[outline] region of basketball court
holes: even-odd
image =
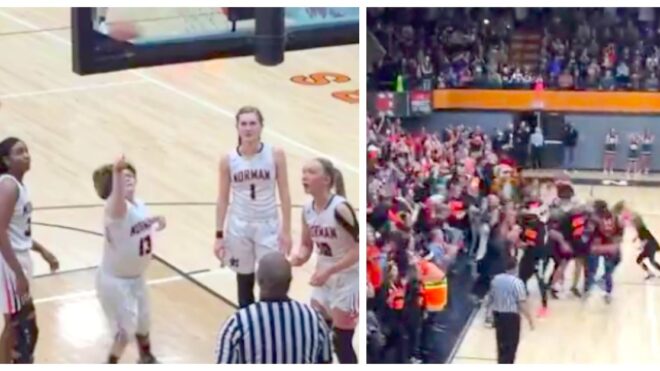
[[[137,195],[149,204],[151,213],[167,217],[168,228],[156,236],[155,256],[148,273],[152,305],[152,338],[154,353],[164,363],[212,363],[217,332],[225,319],[235,311],[236,289],[234,274],[220,267],[212,251],[215,227],[218,158],[238,145],[233,115],[242,105],[256,105],[265,114],[264,140],[286,150],[294,211],[292,216],[294,249],[298,246],[302,205],[308,200],[299,181],[304,162],[318,156],[329,157],[344,174],[349,200],[358,207],[358,45],[312,49],[287,53],[283,64],[273,68],[262,67],[249,57],[182,64],[80,77],[71,71],[70,8],[42,9],[0,9],[0,49],[4,51],[0,67],[0,137],[15,136],[25,140],[32,154],[32,168],[25,179],[34,204],[33,237],[56,254],[62,269],[53,275],[39,256],[34,256],[37,276],[32,286],[41,330],[36,363],[103,363],[112,338],[94,291],[94,280],[102,249],[102,204],[93,190],[92,171],[124,154],[138,169]],[[170,22],[195,23],[195,17],[182,21],[180,12],[164,9],[155,15],[151,10],[137,8],[131,13],[133,21],[161,18],[168,19],[161,27],[177,28]],[[291,294],[296,299],[307,302],[311,290],[308,282],[315,266],[313,262],[295,271]],[[122,361],[132,363],[138,358],[133,345]],[[144,30],[157,28],[156,19]]]
[[[634,263],[639,252],[633,243],[634,231],[627,229],[625,233],[622,262],[614,273],[613,301],[608,306],[603,299],[603,291],[596,287],[590,298],[585,303],[569,294],[561,300],[549,300],[549,317],[535,320],[536,329],[531,332],[527,323],[523,321],[520,343],[515,363],[660,363],[660,353],[660,278],[645,281],[643,270]],[[657,237],[660,233],[660,210],[656,206],[660,191],[651,187],[584,185],[575,187],[579,198],[586,199],[604,199],[611,205],[620,200],[625,200],[635,210],[641,213],[649,228]],[[497,363],[495,331],[484,326],[484,309],[476,314],[459,342],[453,359],[453,363]],[[530,291],[533,315],[541,304],[537,286],[534,277],[527,283]],[[571,287],[573,267],[572,262],[567,269],[565,285]],[[620,173],[618,178],[625,179]]]

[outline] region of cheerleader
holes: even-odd
[[[638,169],[638,162],[640,155],[640,144],[641,140],[640,136],[636,134],[632,134],[630,137],[630,141],[628,155],[628,161],[626,173],[627,177],[629,178],[637,173]]]
[[[645,129],[641,141],[641,149],[640,168],[640,172],[648,176],[650,170],[651,164],[651,160],[652,148],[655,137],[650,131],[649,129]]]
[[[614,128],[611,128],[606,136],[605,140],[603,162],[603,173],[605,174],[609,173],[610,175],[613,174],[615,159],[619,137]]]

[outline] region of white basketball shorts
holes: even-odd
[[[341,272],[331,276],[323,286],[313,288],[311,298],[323,307],[329,313],[334,309],[336,309],[357,315],[359,311],[359,271],[350,271],[348,272]]]
[[[5,314],[13,314],[18,312],[24,304],[18,294],[16,287],[16,276],[14,272],[1,255],[0,256],[0,313]],[[30,285],[33,274],[33,264],[29,250],[21,251],[14,250],[17,259]]]
[[[112,329],[116,334],[121,333],[125,335],[130,339],[137,334],[148,334],[150,326],[150,304],[145,277],[129,278],[122,278],[113,276],[99,269],[96,284],[97,294],[104,312]]]
[[[269,252],[278,250],[279,219],[273,219],[262,221],[248,221],[237,218],[230,218],[225,233],[225,249],[224,264],[237,273],[242,274],[251,274],[255,272],[258,261]]]

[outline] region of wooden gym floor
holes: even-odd
[[[294,204],[293,223],[294,246],[299,244],[300,206],[307,201],[300,180],[303,162],[317,156],[329,156],[345,175],[349,201],[358,206],[358,106],[332,97],[333,92],[358,89],[358,45],[287,53],[285,63],[275,68],[260,68],[251,57],[194,63],[82,77],[71,72],[71,59],[69,9],[5,9],[0,9],[0,49],[6,51],[0,63],[0,137],[17,136],[26,141],[32,154],[32,168],[26,179],[35,208],[33,236],[59,256],[62,271],[52,276],[43,262],[35,256],[37,274],[33,286],[41,332],[36,358],[37,363],[103,363],[111,338],[93,289],[95,272],[102,250],[102,209],[91,184],[92,170],[124,153],[138,169],[138,196],[151,204],[151,213],[166,215],[169,227],[156,237],[155,258],[148,273],[153,309],[152,337],[155,354],[165,363],[212,363],[217,331],[234,309],[236,290],[233,274],[220,268],[211,251],[214,237],[214,205],[217,189],[217,165],[221,154],[234,149],[237,143],[233,115],[242,104],[260,106],[265,116],[264,140],[285,149],[288,157],[290,184]],[[290,77],[328,71],[350,77],[346,83],[321,86],[307,86],[293,83]],[[307,302],[310,290],[308,282],[314,266],[312,262],[296,271],[291,296]],[[132,348],[123,362],[136,362],[136,352]]]
[[[627,229],[624,238],[623,261],[614,273],[613,302],[608,306],[603,299],[603,291],[596,287],[586,304],[568,294],[564,299],[549,301],[550,315],[543,319],[536,319],[535,330],[530,332],[528,325],[524,322],[516,363],[660,363],[660,282],[660,278],[644,281],[645,274],[634,262],[639,251],[632,241],[635,232]],[[649,187],[589,186],[577,186],[578,196],[584,199],[603,199],[612,204],[623,199],[642,215],[653,233],[660,237],[660,212],[655,204],[660,193],[657,189]],[[474,318],[456,352],[453,363],[496,363],[495,331],[484,326],[484,311],[480,310]],[[531,279],[528,284],[531,294],[532,309],[534,316],[540,304],[540,297],[535,279]],[[571,263],[567,269],[565,285],[568,290],[572,281],[573,267]]]

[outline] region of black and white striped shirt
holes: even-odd
[[[526,300],[527,296],[524,284],[521,279],[514,275],[509,273],[500,273],[495,276],[491,283],[490,298],[492,305],[492,310],[496,312],[505,313],[519,313],[519,302]]]
[[[241,309],[228,319],[219,333],[216,355],[217,363],[244,364],[306,364],[331,363],[332,355],[331,334],[322,316],[310,306],[293,300],[283,300],[281,301],[261,301]]]

